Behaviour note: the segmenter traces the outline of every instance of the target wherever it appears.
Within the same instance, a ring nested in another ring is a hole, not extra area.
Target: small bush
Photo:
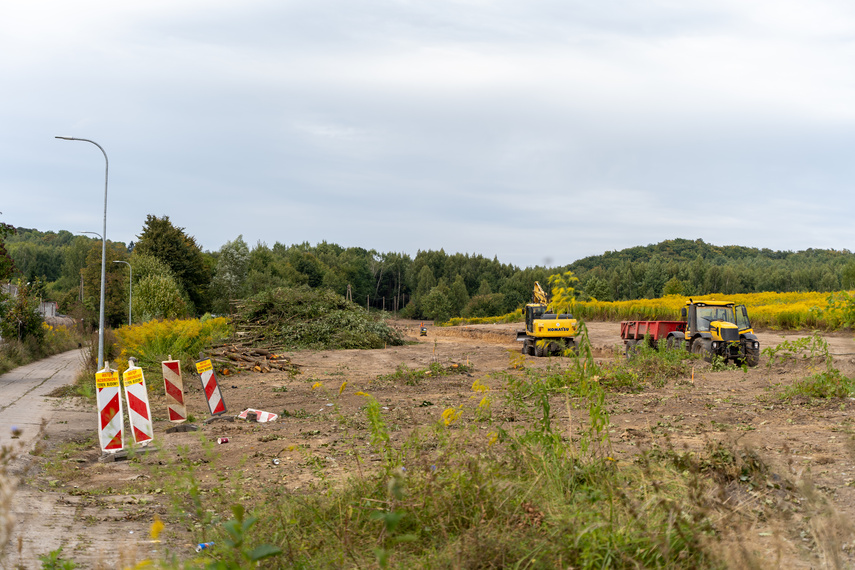
[[[120,351],[117,366],[119,370],[125,370],[128,359],[133,356],[138,359],[138,366],[159,372],[161,363],[171,355],[172,359],[181,360],[183,365],[189,369],[199,357],[199,353],[204,351],[212,345],[230,336],[231,330],[227,319],[223,317],[195,319],[157,320],[118,329],[115,333],[119,340]]]

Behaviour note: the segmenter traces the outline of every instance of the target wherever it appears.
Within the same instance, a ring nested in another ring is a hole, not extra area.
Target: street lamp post
[[[121,263],[126,264],[129,268],[129,308],[128,310],[129,314],[128,320],[129,327],[132,323],[132,267],[130,263],[126,261],[118,260],[114,260],[113,263]]]
[[[92,140],[72,137],[55,136],[56,139],[88,142],[98,147],[104,156],[105,160],[105,177],[104,208],[102,238],[101,282],[99,322],[98,371],[102,370],[104,366],[104,338],[105,316],[105,293],[106,271],[106,231],[107,209],[107,196],[109,165],[107,154],[99,144]]]

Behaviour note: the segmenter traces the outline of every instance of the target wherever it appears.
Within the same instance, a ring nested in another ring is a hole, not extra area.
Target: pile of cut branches
[[[224,375],[237,372],[250,371],[263,373],[274,372],[288,372],[294,374],[299,373],[298,367],[286,356],[266,349],[229,343],[213,348],[211,355],[211,359],[216,362]]]
[[[330,290],[324,289],[314,289],[305,286],[292,288],[279,288],[262,292],[253,297],[233,303],[232,323],[235,328],[235,339],[245,346],[275,347],[279,350],[308,348],[317,349],[361,349],[382,348],[387,345],[403,345],[403,340],[400,334],[382,320]]]

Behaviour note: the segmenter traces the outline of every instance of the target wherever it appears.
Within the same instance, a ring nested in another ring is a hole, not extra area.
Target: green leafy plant
[[[444,365],[438,362],[433,362],[426,368],[411,368],[402,363],[397,366],[395,372],[390,374],[378,376],[378,381],[385,382],[399,382],[408,385],[417,385],[426,380],[445,376],[470,373],[473,369],[472,364],[465,364],[451,363]]]
[[[234,518],[223,523],[222,528],[227,532],[223,543],[229,549],[230,561],[221,561],[205,566],[211,570],[238,570],[245,567],[244,562],[251,563],[256,563],[264,559],[279,555],[282,552],[280,548],[267,544],[251,547],[247,544],[252,536],[251,530],[258,521],[257,517],[253,516],[247,517],[243,505],[237,503],[231,507]]]
[[[41,563],[42,570],[71,570],[78,568],[78,564],[71,560],[62,557],[63,548],[60,547],[46,554],[38,556]]]

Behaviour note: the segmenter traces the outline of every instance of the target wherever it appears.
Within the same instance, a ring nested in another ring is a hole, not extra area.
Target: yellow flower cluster
[[[692,296],[693,300],[725,300],[746,306],[753,326],[776,329],[791,329],[834,328],[839,325],[841,318],[829,304],[828,300],[829,294],[816,292],[793,292],[785,293],[766,292],[760,293],[728,295],[718,294],[712,295]],[[624,320],[680,320],[680,310],[689,299],[685,296],[671,295],[662,298],[612,302],[594,301],[577,303],[575,308],[576,316],[591,320],[619,321]]]
[[[121,370],[126,364],[129,357],[136,357],[140,361],[140,366],[153,365],[159,366],[159,361],[164,360],[171,355],[174,359],[193,360],[198,358],[199,351],[206,350],[212,343],[230,336],[229,320],[223,317],[204,319],[195,319],[154,320],[131,326],[124,326],[115,330],[121,348],[118,365]]]

